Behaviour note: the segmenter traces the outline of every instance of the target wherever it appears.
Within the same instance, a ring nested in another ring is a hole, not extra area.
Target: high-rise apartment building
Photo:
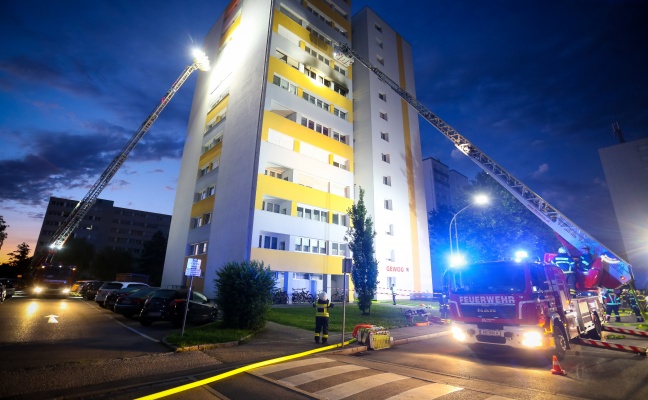
[[[450,169],[447,165],[436,159],[430,157],[423,159],[423,166],[427,207],[428,214],[442,206],[447,206],[454,210],[460,210],[464,205],[459,204],[463,190],[469,183],[468,178],[464,175],[455,170]]]
[[[159,231],[166,237],[168,237],[172,216],[168,215],[124,208],[114,206],[114,202],[110,200],[98,199],[91,208],[71,237],[84,239],[93,246],[97,252],[106,249],[118,250],[128,252],[135,258],[140,258],[144,252],[144,243],[151,240],[154,234]],[[55,233],[66,220],[79,201],[55,197],[50,197],[34,254],[39,253],[42,248],[50,244]]]
[[[648,289],[648,138],[623,143],[600,149],[599,153],[613,205],[619,226],[625,252],[622,256],[632,265],[638,289]]]
[[[360,185],[367,191],[365,201],[377,231],[376,245],[382,283],[395,276],[401,289],[418,290],[431,289],[424,196],[419,191],[420,177],[414,172],[420,163],[420,148],[416,114],[390,93],[392,105],[376,106],[383,101],[365,78],[361,97],[355,87],[355,74],[362,74],[361,66],[347,68],[333,59],[334,44],[351,42],[350,0],[233,0],[206,36],[204,48],[211,61],[212,71],[198,76],[180,172],[162,286],[183,284],[187,258],[200,259],[205,279],[193,281],[209,295],[214,294],[213,281],[220,266],[230,261],[261,260],[275,272],[281,287],[290,293],[294,289],[334,291],[343,287],[342,260],[351,255],[344,237],[349,225],[348,209],[353,205]],[[389,57],[390,76],[406,78],[413,91],[410,48],[390,29],[383,57]],[[388,113],[390,142],[380,151],[381,133],[369,120],[382,118],[378,111]],[[382,180],[391,176],[391,187]]]

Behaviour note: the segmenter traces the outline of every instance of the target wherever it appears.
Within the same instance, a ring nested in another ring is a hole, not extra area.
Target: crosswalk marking
[[[405,376],[388,373],[383,373],[358,379],[315,392],[314,395],[327,399],[335,400],[344,398],[381,385],[409,378]]]
[[[336,375],[350,372],[358,370],[366,370],[367,368],[350,364],[346,365],[322,369],[292,376],[290,377],[278,381],[291,386],[296,386],[316,380]]]
[[[434,399],[456,391],[462,390],[462,388],[438,383],[433,383],[413,388],[384,400],[407,400],[430,399]]]
[[[288,369],[318,364],[322,363],[333,362],[334,360],[322,357],[324,358],[318,358],[308,359],[285,363],[264,367],[259,369],[251,372],[257,375],[265,375],[276,372],[281,371]]]

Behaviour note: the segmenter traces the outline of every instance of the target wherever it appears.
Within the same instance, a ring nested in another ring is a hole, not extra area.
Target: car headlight
[[[62,293],[66,294],[70,292],[70,289],[68,288],[64,288],[63,290],[62,288]]]
[[[43,290],[43,288],[39,287],[35,287],[34,290],[35,293],[41,293]]]
[[[454,326],[453,326],[451,330],[453,336],[455,340],[460,341],[462,342],[466,340],[467,337],[465,332],[461,328]]]
[[[540,332],[534,331],[530,331],[528,332],[524,332],[522,335],[522,345],[528,347],[541,347],[542,345],[542,336]]]

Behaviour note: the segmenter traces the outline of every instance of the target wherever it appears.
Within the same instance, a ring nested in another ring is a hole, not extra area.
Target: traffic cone
[[[566,373],[561,367],[556,356],[554,355],[552,359],[552,366],[551,373],[553,374],[562,375],[566,375]]]

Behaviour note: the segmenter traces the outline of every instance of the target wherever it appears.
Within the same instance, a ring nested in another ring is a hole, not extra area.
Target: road
[[[279,398],[283,399],[340,398],[376,400],[401,398],[484,399],[540,399],[573,398],[596,399],[648,399],[648,366],[646,357],[600,349],[576,346],[560,364],[568,375],[564,376],[550,374],[551,363],[539,357],[513,351],[480,356],[445,336],[393,347],[389,349],[348,355],[322,353],[248,371],[171,396],[175,399],[214,399]],[[158,341],[174,329],[166,323],[143,328],[136,320],[128,320],[83,299],[34,299],[14,297],[0,306],[0,398],[86,398],[131,399],[215,376],[246,364],[242,363],[220,363],[207,351],[172,353]]]

